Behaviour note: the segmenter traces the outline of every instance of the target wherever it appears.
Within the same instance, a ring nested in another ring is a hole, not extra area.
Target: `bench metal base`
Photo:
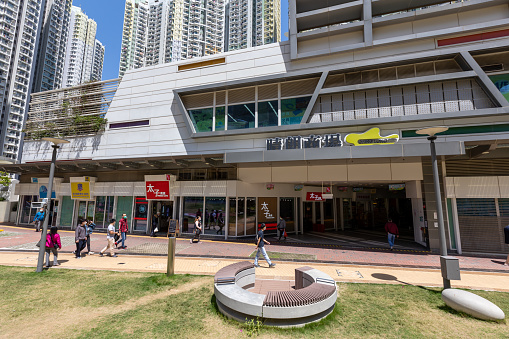
[[[333,312],[335,305],[334,303],[331,307],[324,311],[310,316],[299,318],[277,319],[265,318],[259,317],[258,319],[263,322],[264,326],[271,326],[285,328],[295,328],[302,327],[310,323],[317,322],[323,319]],[[219,311],[228,318],[241,322],[246,322],[252,319],[257,320],[257,318],[252,316],[241,313],[226,306],[216,299],[216,301]]]

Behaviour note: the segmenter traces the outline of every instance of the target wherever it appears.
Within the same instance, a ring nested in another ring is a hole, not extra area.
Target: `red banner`
[[[170,182],[168,181],[146,181],[146,199],[149,200],[170,200]]]
[[[321,192],[308,192],[306,196],[306,200],[309,201],[323,201],[322,194]]]

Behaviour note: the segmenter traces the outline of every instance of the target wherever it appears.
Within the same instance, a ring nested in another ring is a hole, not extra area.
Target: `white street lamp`
[[[447,266],[448,260],[453,258],[448,257],[444,222],[440,187],[435,144],[435,140],[437,139],[436,134],[447,131],[450,128],[443,126],[438,126],[436,127],[424,128],[416,131],[417,134],[422,135],[428,135],[428,140],[430,140],[430,144],[432,165],[436,200],[438,222],[440,237],[440,243],[441,265],[444,287],[446,289],[451,287],[450,280],[447,276]]]
[[[62,139],[48,137],[41,139],[53,143],[51,146],[53,148],[52,159],[50,168],[48,190],[48,207],[46,210],[43,225],[40,244],[39,254],[37,267],[36,272],[42,272],[44,259],[47,230],[49,218],[49,208],[51,204],[51,198],[52,192],[55,167],[57,153],[57,149],[60,148],[59,144],[69,143],[69,141]]]

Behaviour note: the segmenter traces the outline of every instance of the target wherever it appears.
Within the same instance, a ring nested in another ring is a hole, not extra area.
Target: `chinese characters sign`
[[[308,192],[306,195],[306,200],[309,201],[323,201],[322,193],[320,192]]]
[[[297,136],[289,136],[285,138],[271,138],[266,140],[266,149],[269,150],[296,149],[313,148],[336,147],[341,147],[342,145],[341,135],[338,133],[334,134],[318,135],[311,135],[307,137]]]
[[[146,199],[149,200],[170,200],[170,182],[168,181],[146,181]]]
[[[278,218],[277,217],[277,197],[269,197],[265,198],[261,197],[262,198],[258,198],[258,210],[259,222],[270,223],[277,222]]]
[[[89,200],[91,199],[90,188],[90,182],[71,182],[71,198],[74,199],[82,199]]]

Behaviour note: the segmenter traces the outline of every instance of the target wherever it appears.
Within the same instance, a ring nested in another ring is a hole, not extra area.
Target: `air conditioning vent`
[[[493,65],[489,65],[481,66],[482,70],[488,73],[489,72],[494,72],[503,71],[504,69],[504,65],[502,64],[491,64]]]

